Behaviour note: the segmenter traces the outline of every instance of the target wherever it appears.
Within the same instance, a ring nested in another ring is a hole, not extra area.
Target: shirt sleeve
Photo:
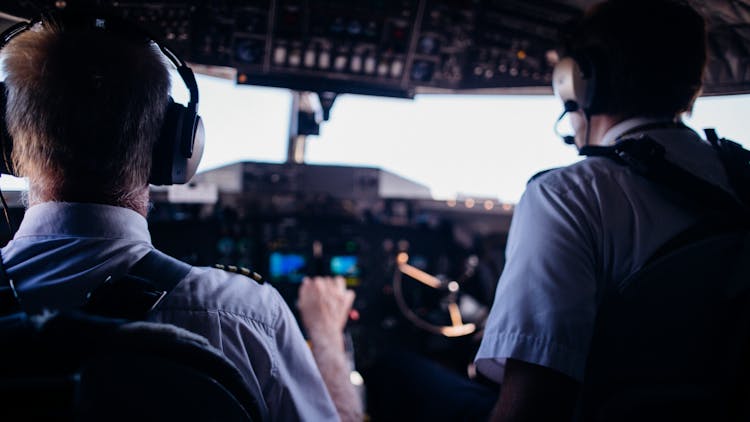
[[[291,311],[275,288],[267,285],[260,286],[246,278],[221,271],[195,267],[189,276],[174,289],[153,316],[151,320],[174,324],[206,337],[213,346],[221,350],[238,368],[248,383],[257,383],[263,395],[271,420],[290,421],[338,421],[338,415],[308,346]]]
[[[310,350],[290,309],[283,303],[275,334],[275,347],[279,357],[272,371],[278,382],[274,384],[274,391],[269,392],[269,398],[275,405],[275,409],[270,409],[271,420],[339,421],[338,414],[327,390]]]
[[[497,287],[495,298],[480,347],[475,360],[478,370],[498,383],[503,380],[505,359],[511,358],[554,369],[579,381],[582,381],[596,313],[596,235],[591,223],[597,216],[596,208],[588,206],[577,190],[559,192],[534,180],[528,187],[517,207],[510,229],[506,257],[506,265]]]

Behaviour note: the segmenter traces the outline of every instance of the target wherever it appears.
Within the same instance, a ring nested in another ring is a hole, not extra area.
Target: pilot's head
[[[68,27],[50,22],[45,22],[16,37],[1,51],[8,97],[6,119],[9,131],[14,141],[13,159],[17,174],[29,177],[29,201],[31,205],[45,201],[88,202],[124,206],[145,214],[148,200],[148,184],[153,145],[159,136],[169,92],[169,76],[159,51],[145,40],[91,28]]]
[[[589,9],[564,40],[564,54],[573,58],[580,66],[586,78],[587,91],[580,99],[580,108],[585,109],[593,116],[605,114],[621,119],[638,116],[675,118],[684,112],[690,111],[694,101],[700,93],[706,60],[706,34],[704,20],[697,12],[682,2],[665,0],[611,0],[596,5]]]

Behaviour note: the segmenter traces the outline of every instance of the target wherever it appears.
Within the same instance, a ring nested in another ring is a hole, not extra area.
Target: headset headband
[[[172,51],[138,26],[125,21],[121,18],[87,12],[75,13],[68,10],[44,15],[34,20],[15,24],[0,34],[0,50],[14,38],[37,25],[58,25],[64,30],[81,30],[106,31],[123,37],[131,41],[157,46],[163,55],[173,64],[189,92],[189,102],[185,105],[176,103],[170,98],[166,106],[164,121],[158,140],[154,146],[152,166],[148,182],[157,185],[166,185],[187,183],[195,173],[201,158],[204,146],[204,132],[202,120],[198,114],[199,90],[193,71]],[[14,174],[7,153],[12,150],[12,141],[7,134],[2,136],[2,153],[5,166],[0,165],[0,172]],[[0,124],[5,133],[7,128]]]
[[[156,45],[162,53],[174,66],[189,91],[189,100],[186,107],[197,114],[198,110],[199,96],[198,86],[193,71],[172,50],[142,29],[119,18],[100,15],[80,15],[74,17],[70,14],[66,14],[62,20],[63,24],[74,24],[79,27],[109,31],[134,38],[141,38]],[[57,21],[54,16],[50,15],[34,19],[30,21],[19,22],[6,29],[0,36],[0,50],[6,46],[12,39],[38,24],[42,24],[46,21]]]

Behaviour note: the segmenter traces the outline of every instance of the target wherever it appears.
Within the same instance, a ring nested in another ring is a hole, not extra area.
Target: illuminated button
[[[305,52],[304,59],[304,66],[307,67],[313,67],[315,64],[315,52],[312,50],[308,50]]]
[[[426,82],[431,81],[434,73],[434,69],[435,63],[428,61],[419,60],[414,62],[411,71],[411,79],[415,81]]]
[[[359,56],[353,56],[351,59],[350,64],[350,68],[352,72],[358,73],[362,71],[362,58]]]
[[[368,74],[372,74],[375,73],[376,67],[376,61],[374,57],[367,57],[364,62],[364,72]]]
[[[334,65],[335,70],[340,71],[344,70],[346,68],[347,60],[346,56],[340,55],[338,56],[337,56],[335,60]]]
[[[289,54],[288,63],[291,66],[298,67],[301,63],[301,54],[298,50],[294,50]]]
[[[328,69],[330,66],[330,55],[329,53],[324,51],[325,52],[321,52],[318,58],[318,63],[320,68],[324,69]]]
[[[274,63],[279,65],[283,64],[286,60],[286,54],[287,52],[285,47],[277,47],[274,51]]]
[[[394,60],[392,64],[391,63],[391,67],[390,71],[391,77],[396,78],[400,77],[403,71],[403,62],[400,60]]]
[[[519,60],[525,60],[527,57],[527,55],[525,51],[523,50],[519,50],[516,55]]]
[[[438,42],[434,37],[430,36],[425,36],[420,39],[418,46],[419,53],[426,54],[433,54],[437,52],[438,48]]]
[[[389,68],[388,64],[385,62],[380,62],[378,66],[377,71],[378,75],[382,76],[386,76],[388,74]]]

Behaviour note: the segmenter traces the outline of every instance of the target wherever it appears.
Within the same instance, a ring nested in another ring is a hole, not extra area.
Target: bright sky
[[[414,100],[409,100],[343,95],[338,98],[331,113],[331,120],[322,126],[320,137],[308,137],[307,162],[314,164],[342,164],[380,167],[429,186],[436,198],[449,198],[462,194],[495,198],[508,202],[517,202],[529,177],[540,170],[569,164],[578,159],[575,149],[565,145],[553,134],[552,125],[561,111],[561,105],[553,96],[419,96]],[[280,162],[285,161],[291,97],[286,90],[233,85],[232,81],[199,76],[201,114],[206,127],[207,143],[200,170],[205,170],[241,160]],[[721,135],[750,147],[750,122],[746,119],[750,105],[750,95],[700,99],[688,124],[696,128],[716,127]],[[175,99],[184,101],[184,88],[176,82]],[[4,178],[3,188],[13,188],[19,185]]]
[[[553,134],[552,125],[562,109],[557,99],[551,96],[419,96],[414,100],[407,100],[345,95],[337,99],[328,122],[322,126],[320,137],[308,137],[307,162],[315,164],[344,164],[380,167],[429,186],[436,197],[447,198],[462,194],[496,198],[514,203],[519,199],[528,178],[540,170],[569,164],[579,159],[574,148],[565,145]],[[208,142],[201,169],[207,169],[239,160],[282,162],[286,156],[287,128],[291,98],[286,90],[236,86],[229,81],[201,77],[201,111],[206,124]],[[695,128],[716,127],[721,135],[750,146],[750,124],[746,118],[750,106],[750,95],[719,98],[704,98],[699,100],[688,123]]]

